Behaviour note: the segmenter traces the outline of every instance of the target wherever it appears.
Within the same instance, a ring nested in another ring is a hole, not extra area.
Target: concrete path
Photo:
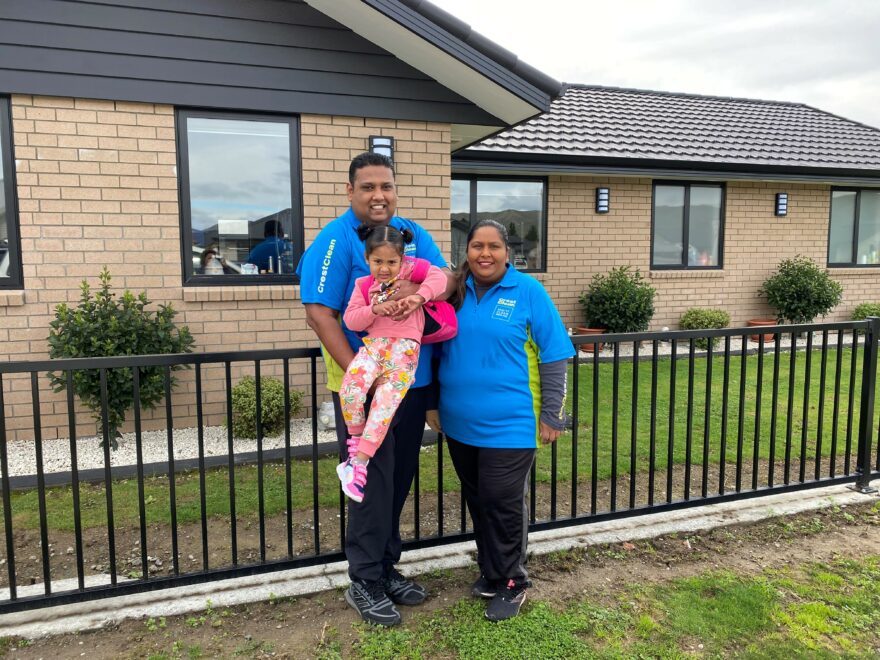
[[[18,636],[32,638],[98,628],[128,618],[168,616],[203,610],[210,599],[214,608],[267,600],[273,597],[297,596],[345,586],[348,582],[346,562],[336,563],[226,580],[54,607],[43,608],[0,616],[0,636]],[[864,495],[840,485],[723,503],[532,533],[529,538],[529,552],[542,554],[583,546],[637,540],[678,532],[692,532],[837,505],[861,503],[880,499],[877,494]],[[404,574],[412,576],[436,569],[464,567],[472,564],[473,541],[405,552],[399,567]],[[56,591],[76,588],[76,580],[69,580],[70,584],[52,583]],[[21,597],[29,594],[26,587],[20,590]]]

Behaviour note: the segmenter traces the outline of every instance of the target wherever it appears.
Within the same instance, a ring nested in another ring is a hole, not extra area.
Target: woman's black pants
[[[526,558],[528,523],[528,510],[526,499],[529,472],[535,457],[536,449],[504,449],[476,447],[448,438],[449,451],[455,468],[461,482],[462,491],[473,522],[477,547],[477,559],[482,575],[493,581],[513,579],[517,583],[527,580]]]

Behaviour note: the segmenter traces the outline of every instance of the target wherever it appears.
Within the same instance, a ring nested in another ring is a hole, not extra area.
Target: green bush
[[[718,329],[728,327],[730,323],[730,317],[729,313],[721,309],[691,308],[686,311],[681,317],[679,323],[681,330]],[[695,345],[703,350],[707,349],[714,338],[700,338],[695,340]]]
[[[171,305],[159,305],[155,312],[145,309],[150,303],[144,291],[137,296],[126,289],[119,300],[110,290],[111,275],[105,265],[99,276],[101,284],[100,290],[93,296],[88,281],[82,280],[80,305],[72,309],[63,303],[56,306],[54,320],[50,322],[49,353],[50,358],[67,358],[165,354],[191,352],[194,341],[187,327],[177,328],[173,321],[176,314]],[[124,421],[126,412],[133,404],[132,368],[107,369],[108,416],[109,440],[113,449],[117,447],[120,427]],[[100,372],[96,370],[78,370],[73,372],[73,389],[84,405],[92,411],[102,431]],[[140,367],[140,401],[143,408],[153,408],[164,398],[164,367]],[[66,372],[48,373],[54,392],[66,390],[67,380]],[[184,366],[171,367],[177,371]],[[172,388],[177,380],[172,377]]]
[[[233,418],[232,425],[234,436],[241,438],[256,438],[256,382],[253,376],[245,376],[232,390],[232,410]],[[264,436],[278,435],[284,428],[284,384],[279,379],[271,377],[261,377],[261,415],[262,429]],[[303,394],[297,390],[290,390],[291,418],[301,411]]]
[[[863,320],[870,316],[875,316],[880,317],[880,303],[862,303],[855,308],[852,314],[852,320],[859,321]]]
[[[591,327],[601,327],[612,333],[645,331],[654,313],[654,302],[655,290],[641,275],[637,268],[633,273],[628,265],[612,269],[609,273],[594,275],[588,288],[579,299],[585,313],[587,324]]]
[[[778,322],[786,321],[795,324],[812,322],[817,316],[824,316],[834,308],[842,299],[842,286],[830,277],[828,273],[812,260],[800,254],[793,258],[784,260],[780,263],[777,272],[763,283],[759,294],[766,298],[770,306],[775,309]]]

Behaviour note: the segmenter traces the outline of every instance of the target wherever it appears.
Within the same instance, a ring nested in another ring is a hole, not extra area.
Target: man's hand
[[[555,429],[543,422],[539,423],[540,436],[542,444],[549,444],[556,441],[561,434],[561,430]]]
[[[425,304],[425,298],[419,294],[414,294],[401,299],[397,301],[398,307],[394,316],[394,320],[402,320]]]
[[[434,431],[438,433],[442,432],[438,410],[428,410],[426,413],[426,422],[430,428]]]

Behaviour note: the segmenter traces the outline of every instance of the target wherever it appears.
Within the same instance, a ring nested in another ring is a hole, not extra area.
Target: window
[[[20,256],[20,248],[17,232],[17,216],[15,208],[15,192],[13,151],[11,133],[10,107],[8,98],[0,97],[0,289],[21,289],[23,284]]]
[[[248,284],[293,281],[295,265],[302,251],[303,241],[299,167],[298,124],[296,118],[203,112],[183,110],[178,112],[178,132],[182,217],[182,249],[184,280],[189,285]]]
[[[455,177],[452,182],[451,216],[452,260],[454,266],[459,265],[466,257],[466,238],[471,226],[479,220],[490,219],[497,221],[508,229],[510,245],[510,261],[518,270],[541,271],[546,270],[546,181],[539,179],[497,179],[470,177]]]
[[[715,184],[679,183],[655,183],[653,192],[652,247],[651,269],[683,269],[720,268],[722,264],[723,238],[724,192],[723,186]]]
[[[880,190],[833,189],[831,195],[831,209],[829,239],[828,264],[832,266],[880,266]]]

